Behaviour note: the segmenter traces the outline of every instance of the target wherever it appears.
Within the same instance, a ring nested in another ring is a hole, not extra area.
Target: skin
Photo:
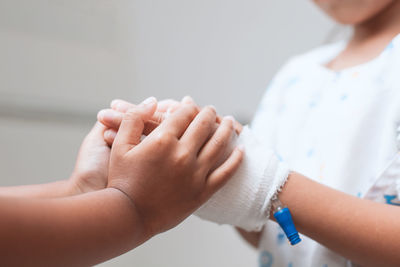
[[[332,70],[338,71],[368,62],[379,56],[392,39],[400,32],[400,16],[398,16],[400,9],[400,2],[393,0],[382,0],[378,1],[372,0],[313,0],[320,8],[337,22],[352,26],[353,30],[353,34],[344,50],[335,58],[325,65]]]
[[[377,1],[373,0],[312,0],[317,6],[334,20],[339,23],[349,25],[360,25],[366,22],[377,15],[382,13],[384,10],[389,8],[396,0],[381,0]]]
[[[0,187],[0,196],[17,197],[44,198],[66,197],[94,191],[105,188],[107,184],[108,168],[111,151],[110,144],[107,140],[114,140],[116,136],[117,132],[105,126],[97,121],[82,143],[77,158],[73,173],[69,179],[54,182],[46,184],[17,186],[13,187]],[[165,100],[158,103],[156,112],[152,116],[149,121],[145,122],[144,134],[148,134],[157,127],[162,120],[167,107],[178,102],[170,100]],[[118,121],[119,125],[123,119],[123,114],[119,114]],[[130,109],[136,107],[136,105],[129,105]],[[128,109],[124,109],[124,113],[128,111]],[[101,112],[98,114],[101,116]]]
[[[395,207],[362,200],[321,185],[297,173],[293,173],[279,196],[283,203],[290,207],[297,227],[299,231],[343,256],[363,266],[397,266],[400,261],[400,246],[398,241],[400,237],[399,224],[400,210]],[[325,67],[338,71],[371,61],[378,56],[388,44],[400,31],[400,1],[386,0],[379,1],[369,0],[313,0],[317,5],[337,22],[353,26],[353,34],[346,48]],[[248,243],[257,248],[259,243],[261,233],[251,233],[240,230],[239,232]],[[325,214],[322,220],[320,214]]]
[[[82,154],[78,161],[76,170],[86,170],[82,173],[102,174],[107,168],[86,168],[90,166],[96,166],[105,159],[104,155],[110,155],[106,188],[94,190],[105,184],[102,175],[90,178],[90,191],[73,196],[48,198],[52,193],[34,189],[33,197],[20,197],[18,189],[17,196],[0,195],[0,212],[2,216],[0,223],[0,248],[3,266],[91,266],[117,256],[138,246],[153,236],[177,225],[200,206],[228,180],[241,162],[243,152],[239,149],[235,149],[227,160],[214,170],[215,162],[219,161],[234,133],[232,120],[224,119],[215,131],[216,114],[214,108],[206,108],[200,112],[194,105],[181,105],[174,114],[166,119],[142,141],[140,139],[145,130],[146,124],[156,113],[157,104],[154,99],[130,109],[125,114],[110,154],[104,153],[103,149],[85,150],[92,143],[88,142],[82,146],[84,152],[98,151],[96,159],[101,159],[95,164],[83,165],[86,153]],[[105,128],[95,127],[94,136],[102,136]]]
[[[302,233],[351,260],[364,266],[397,266],[399,261],[400,249],[398,241],[400,237],[399,212],[398,208],[355,198],[317,183],[297,173],[292,173],[280,196],[281,201],[290,206],[297,227]],[[336,58],[325,65],[332,70],[340,70],[368,62],[380,54],[389,42],[400,30],[398,15],[400,10],[399,1],[384,0],[380,1],[368,0],[351,0],[347,1],[331,0],[319,1],[314,1],[327,13],[339,23],[353,25],[354,33],[347,46]],[[117,119],[115,125],[110,125],[109,110],[99,114],[99,120],[110,127],[102,132],[107,144],[112,144],[117,135],[117,131],[121,120]],[[260,233],[246,233],[241,230],[242,235],[252,244],[258,246]],[[125,110],[115,107],[119,105],[114,103],[113,108],[119,118]],[[153,209],[154,205],[147,207],[141,201],[140,210]],[[163,228],[158,225],[153,225],[150,232],[156,232]],[[126,196],[130,190],[122,188],[116,188]],[[138,237],[136,243],[142,242],[147,237]],[[162,120],[156,115],[155,126]],[[151,213],[144,217],[151,222]],[[133,215],[133,223],[138,216]],[[188,213],[191,207],[186,207]],[[113,244],[117,249],[119,244]],[[155,128],[153,124],[149,129]],[[320,214],[324,214],[322,220]],[[126,247],[122,246],[121,251]],[[167,223],[167,228],[171,226]]]
[[[395,206],[379,203],[355,197],[341,192],[315,182],[297,173],[292,173],[286,185],[279,196],[280,200],[290,208],[296,226],[300,232],[355,263],[364,266],[399,266],[400,258],[400,245],[398,241],[400,237],[400,209]]]
[[[322,185],[298,173],[291,173],[286,184],[279,196],[281,202],[290,207],[295,224],[298,231],[355,263],[365,266],[397,266],[400,261],[400,245],[398,241],[400,237],[400,209],[394,206],[377,203],[352,196]],[[257,248],[259,244],[261,233],[256,232],[250,233],[238,228],[238,231],[249,244]],[[120,100],[120,105],[126,108],[133,104]],[[108,121],[109,125],[118,126],[118,119],[112,123]],[[103,120],[103,116],[99,116],[99,120],[104,123],[108,120]],[[102,114],[107,117],[108,111]],[[271,213],[270,219],[274,218]]]

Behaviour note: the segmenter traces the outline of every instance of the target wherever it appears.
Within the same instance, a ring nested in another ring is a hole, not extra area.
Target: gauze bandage
[[[267,221],[269,217],[271,205],[271,199],[285,183],[289,174],[289,170],[286,165],[278,160],[273,151],[264,147],[256,138],[252,133],[250,129],[246,126],[241,133],[235,145],[241,144],[244,148],[245,153],[243,161],[241,165],[234,175],[223,188],[219,191],[207,202],[195,212],[198,217],[221,224],[227,224],[239,227],[249,231],[259,231]]]

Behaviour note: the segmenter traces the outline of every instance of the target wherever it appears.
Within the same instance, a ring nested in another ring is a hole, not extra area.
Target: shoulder
[[[306,52],[289,58],[277,74],[277,76],[282,75],[282,73],[287,73],[300,72],[307,71],[310,67],[325,63],[334,57],[343,49],[345,45],[344,41],[343,41],[322,45]]]
[[[286,84],[290,84],[299,79],[303,77],[308,75],[314,68],[318,67],[328,61],[334,57],[342,50],[345,45],[345,41],[329,44],[323,45],[315,48],[306,52],[292,57],[287,60],[274,77],[271,82],[268,90],[274,88],[278,88],[285,87]]]
[[[310,64],[314,65],[319,64],[323,64],[328,61],[335,57],[345,46],[346,42],[342,41],[333,43],[322,45],[306,52],[292,57],[287,61],[286,65],[291,68],[296,68],[300,66],[305,66]]]
[[[400,93],[399,88],[400,90],[400,78],[399,74],[400,64],[400,33],[390,42],[382,53],[380,63],[381,70],[377,74],[376,80],[381,82],[387,87],[394,89],[398,93]]]
[[[385,64],[390,68],[397,73],[398,69],[399,66],[400,68],[400,34],[399,34],[389,43],[383,52],[385,60],[388,64]]]

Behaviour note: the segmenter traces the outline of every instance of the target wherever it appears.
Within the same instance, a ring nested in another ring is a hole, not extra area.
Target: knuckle
[[[184,147],[180,148],[176,155],[175,160],[179,165],[184,165],[188,162],[190,161],[191,155],[191,154],[188,148]]]
[[[212,122],[208,119],[204,119],[200,121],[200,125],[198,125],[202,128],[206,128],[210,127],[211,123]]]
[[[224,119],[224,123],[225,127],[229,129],[229,130],[233,130],[234,126],[233,120],[231,119]]]
[[[103,119],[104,115],[107,111],[106,109],[104,109],[100,110],[97,114],[97,119],[100,121]]]
[[[134,109],[131,109],[129,110],[125,113],[123,118],[125,119],[123,120],[128,120],[132,121],[141,120],[141,115],[138,111]]]
[[[193,114],[197,114],[198,112],[197,106],[194,104],[187,104],[185,105],[186,107],[187,113],[191,115]]]
[[[219,136],[216,136],[211,139],[211,140],[214,147],[222,148],[226,146],[227,144],[227,139],[223,137]]]
[[[209,106],[203,109],[203,113],[204,111],[206,115],[205,117],[209,120],[215,122],[216,122],[216,112],[214,108]]]
[[[154,137],[155,139],[155,144],[159,147],[169,147],[172,142],[173,142],[174,138],[174,137],[171,133],[167,132],[160,132]]]
[[[220,176],[222,177],[226,177],[231,175],[231,171],[229,169],[225,168],[225,169],[220,170]]]
[[[216,116],[216,111],[215,107],[211,106],[207,106],[203,109],[207,112],[211,114],[209,115]]]

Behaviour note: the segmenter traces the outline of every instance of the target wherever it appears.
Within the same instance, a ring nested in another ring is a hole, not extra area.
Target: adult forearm
[[[14,197],[37,198],[53,198],[64,197],[74,195],[77,193],[77,189],[70,180],[61,180],[63,181],[58,181],[50,183],[45,184],[29,185],[18,186],[8,187],[0,187],[0,197]]]
[[[296,225],[299,231],[336,252],[353,261],[364,266],[398,266],[400,259],[400,216],[400,208],[357,198],[322,185],[296,173],[292,173],[280,196],[281,201],[290,207]]]
[[[3,218],[0,222],[0,252],[3,263],[8,266],[22,266],[26,265],[37,266],[72,266],[93,265],[122,254],[137,246],[149,238],[140,220],[140,216],[134,212],[133,204],[120,192],[114,189],[105,189],[96,192],[79,195],[74,197],[43,200],[38,199],[8,198],[0,198],[0,212]]]

